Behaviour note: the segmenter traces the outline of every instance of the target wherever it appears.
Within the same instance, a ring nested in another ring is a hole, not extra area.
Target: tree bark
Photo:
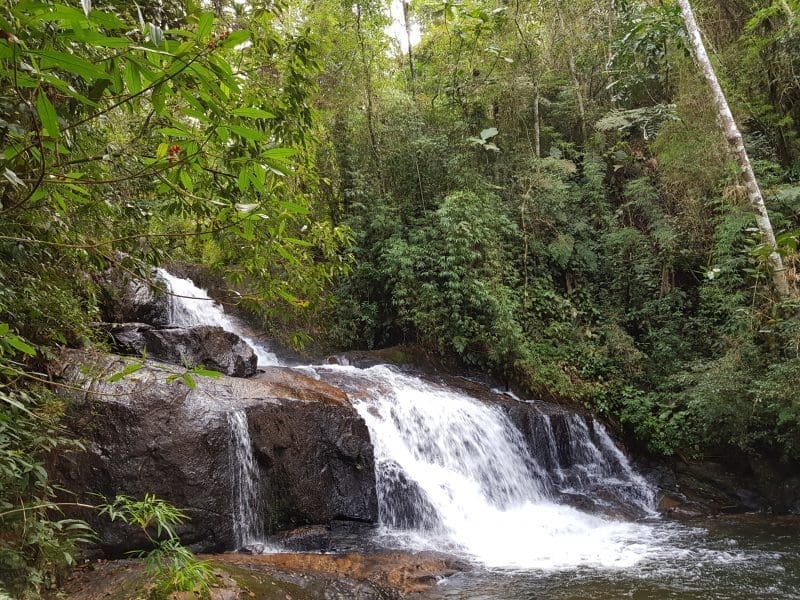
[[[718,111],[721,124],[728,143],[742,171],[742,178],[747,190],[750,203],[756,215],[757,224],[764,244],[771,250],[768,259],[771,271],[773,285],[778,295],[782,298],[790,297],[792,292],[787,279],[784,265],[780,255],[774,233],[761,191],[752,168],[742,137],[708,55],[689,0],[678,0],[696,58],[711,89]]]
[[[374,129],[374,114],[372,98],[373,94],[370,61],[368,60],[366,46],[362,29],[362,17],[361,4],[356,2],[355,6],[357,31],[357,36],[360,50],[362,66],[364,74],[364,79],[366,102],[366,109],[367,125],[371,148],[374,157],[376,162],[376,166],[380,171],[380,158],[378,153],[376,136]]]
[[[410,75],[410,90],[413,98],[415,95],[415,73],[413,53],[412,45],[411,26],[409,18],[409,2],[406,0],[402,0],[402,6],[407,45],[408,45],[407,53]]]
[[[540,96],[539,87],[537,83],[534,104],[534,129],[535,153],[536,157],[541,157],[541,137],[540,114]]]
[[[579,114],[582,139],[582,144],[585,144],[587,139],[587,128],[586,115],[583,91],[578,76],[573,48],[569,33],[566,28],[565,23],[561,9],[561,2],[558,0],[555,6],[562,33],[564,35],[567,52],[568,64],[575,91]]]

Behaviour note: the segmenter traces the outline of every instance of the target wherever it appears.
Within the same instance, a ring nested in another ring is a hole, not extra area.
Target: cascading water
[[[562,503],[578,497],[589,500],[598,508],[615,503],[635,508],[642,514],[651,514],[654,492],[634,471],[600,424],[576,414],[535,415],[529,419],[530,431],[519,431],[500,407],[487,404],[447,387],[433,385],[383,366],[364,369],[321,365],[310,370],[320,376],[347,375],[336,383],[353,389],[356,407],[368,425],[375,450],[380,520],[392,542],[464,553],[492,566],[560,567],[584,564],[622,566],[634,563],[647,551],[641,543],[642,525],[601,519]],[[254,460],[244,412],[230,412],[235,531],[238,547],[260,540],[264,533],[258,529],[259,495],[258,469]],[[202,289],[161,269],[158,275],[168,284],[171,295],[171,321],[178,326],[217,325],[242,336],[240,328]],[[264,347],[242,337],[260,350],[259,364],[278,364],[277,358]]]
[[[233,478],[232,495],[234,536],[237,549],[259,542],[265,537],[261,519],[260,480],[258,467],[253,454],[246,413],[240,410],[228,413],[227,417],[231,433],[231,471]]]
[[[599,423],[591,422],[591,427],[578,415],[564,416],[561,426],[567,426],[566,441],[559,449],[549,416],[542,415],[541,423],[549,438],[531,452],[524,436],[499,406],[487,404],[453,389],[434,385],[382,365],[364,370],[351,367],[315,367],[324,380],[332,377],[354,393],[357,409],[369,427],[375,451],[380,518],[389,539],[412,548],[430,548],[469,555],[487,566],[518,568],[563,568],[584,565],[623,567],[634,564],[649,554],[647,525],[603,519],[558,502],[576,493],[590,497],[601,487],[645,514],[652,514],[653,490],[634,471]]]
[[[234,319],[224,313],[223,308],[211,299],[206,291],[196,286],[191,280],[175,277],[164,269],[159,268],[156,273],[166,284],[170,297],[170,324],[179,327],[189,327],[203,325],[219,326],[226,330],[237,334],[255,350],[259,367],[279,365],[280,361],[264,344],[257,341],[248,336]]]
[[[226,414],[231,433],[230,442],[231,462],[233,522],[234,541],[237,549],[262,542],[264,535],[261,517],[261,509],[259,469],[254,457],[249,433],[246,413],[240,409]],[[255,350],[259,367],[279,365],[280,361],[266,346],[246,335],[236,321],[224,313],[223,309],[209,297],[206,291],[196,286],[191,280],[176,277],[163,269],[157,269],[157,274],[166,283],[170,297],[170,324],[179,327],[189,327],[203,325],[218,326],[239,336]]]
[[[508,402],[484,402],[453,388],[432,384],[385,366],[363,369],[333,365],[294,367],[345,389],[369,428],[374,448],[382,541],[392,547],[440,550],[466,556],[492,569],[477,569],[448,592],[444,583],[441,597],[466,598],[594,597],[737,598],[800,598],[800,557],[776,541],[774,552],[762,551],[762,546],[738,549],[736,540],[726,537],[711,539],[705,531],[654,519],[655,490],[636,472],[599,422],[581,415],[532,402],[525,410],[510,410]],[[237,548],[254,547],[270,552],[281,550],[262,545],[260,481],[244,410],[226,412],[229,425],[234,530]],[[240,326],[193,283],[160,271],[172,294],[172,318],[175,325],[217,325],[242,336]],[[268,348],[246,338],[257,350],[261,367],[280,363]],[[611,575],[603,575],[603,568],[614,568]]]

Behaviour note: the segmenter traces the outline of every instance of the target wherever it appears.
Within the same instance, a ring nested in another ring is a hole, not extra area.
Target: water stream
[[[374,447],[380,522],[379,543],[392,548],[436,550],[458,555],[480,566],[480,570],[455,577],[437,588],[436,598],[617,598],[799,598],[800,570],[796,541],[750,543],[737,537],[735,528],[710,533],[705,527],[689,527],[661,520],[655,512],[657,490],[638,473],[598,421],[560,408],[542,410],[531,404],[524,422],[514,418],[501,402],[487,402],[458,389],[421,379],[385,365],[365,369],[336,365],[317,365],[296,368],[345,389],[368,427]],[[258,516],[262,506],[258,493],[260,486],[244,411],[228,413],[231,432],[234,525],[239,548],[263,539]],[[172,316],[175,325],[214,324],[241,335],[242,328],[192,282],[159,272],[174,294]],[[268,347],[245,336],[258,353],[260,366],[281,364]]]
[[[258,467],[253,454],[252,443],[249,433],[246,413],[242,409],[228,413],[227,417],[231,433],[231,470],[233,482],[231,488],[233,512],[233,525],[236,549],[258,543],[264,539],[264,530],[261,518],[262,508],[260,493],[261,484]]]

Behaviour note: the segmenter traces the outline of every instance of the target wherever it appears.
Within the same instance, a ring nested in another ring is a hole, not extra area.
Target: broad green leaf
[[[480,133],[480,138],[483,140],[487,140],[492,138],[499,134],[498,128],[492,127],[482,130]]]
[[[55,73],[41,73],[41,79],[56,88],[61,92],[74,98],[83,104],[94,107],[98,106],[97,102],[94,101],[76,91],[74,87],[58,77]],[[95,81],[95,85],[100,81],[106,81],[106,79],[100,79]]]
[[[188,192],[193,193],[194,191],[194,184],[191,177],[189,173],[186,169],[182,169],[179,174],[180,180],[184,187]]]
[[[58,124],[58,118],[54,107],[43,90],[40,90],[36,102],[36,109],[43,128],[47,135],[55,139],[60,136],[60,130]]]
[[[265,150],[261,155],[267,158],[281,160],[287,159],[297,154],[297,150],[295,148],[283,147],[273,148]]]
[[[113,37],[105,36],[97,32],[84,32],[78,37],[83,41],[93,46],[99,47],[116,49],[129,47],[133,43],[129,39],[122,37]]]
[[[216,379],[221,377],[223,375],[218,371],[207,369],[203,367],[196,367],[191,371],[195,374],[200,376],[212,378]]]
[[[240,192],[245,193],[249,189],[250,181],[250,170],[246,167],[240,170],[237,183]]]
[[[91,63],[85,60],[68,53],[50,50],[30,50],[30,54],[40,57],[40,68],[45,69],[56,68],[62,71],[74,74],[89,82],[93,80],[104,76],[103,71]]]
[[[257,118],[271,119],[276,118],[274,114],[264,110],[256,108],[240,108],[232,111],[232,115],[236,116],[248,118]]]
[[[124,78],[129,92],[133,94],[139,93],[142,89],[141,74],[138,64],[133,61],[126,61],[124,72]]]
[[[247,127],[235,125],[228,125],[229,129],[236,134],[250,141],[266,141],[267,135],[260,131]]]
[[[197,32],[197,38],[204,41],[208,37],[212,30],[214,21],[214,14],[210,12],[206,12],[201,15],[199,20]]]
[[[6,334],[3,338],[4,342],[13,348],[29,356],[36,356],[36,349],[31,345],[26,342],[20,337],[14,334]]]
[[[226,48],[230,48],[238,45],[250,39],[250,32],[247,30],[237,30],[230,33],[226,39],[220,44],[221,47]]]
[[[120,371],[108,377],[107,380],[109,383],[113,383],[122,379],[125,377],[134,373],[141,369],[145,364],[142,362],[135,362],[127,365]]]

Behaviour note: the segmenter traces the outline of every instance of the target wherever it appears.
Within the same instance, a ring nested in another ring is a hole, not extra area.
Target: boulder
[[[268,534],[306,524],[327,524],[333,519],[367,522],[377,522],[373,453],[366,425],[341,391],[298,374],[287,375],[284,369],[271,369],[250,379],[196,377],[193,390],[178,380],[168,384],[165,380],[176,368],[149,360],[136,372],[112,382],[110,376],[123,370],[130,362],[119,356],[67,350],[50,368],[55,379],[78,389],[60,388],[70,399],[65,421],[73,434],[84,440],[85,449],[52,456],[50,472],[56,483],[71,492],[69,500],[98,504],[97,494],[111,499],[119,494],[140,498],[149,492],[185,510],[192,519],[177,530],[183,542],[197,550],[217,551],[234,547],[234,483],[231,462],[235,457],[230,414],[236,410],[245,412],[262,485],[263,511],[259,516]],[[104,518],[89,518],[98,535],[100,548],[106,556],[119,556],[130,550],[145,547],[147,542],[131,528]]]
[[[148,277],[138,277],[132,271],[113,268],[104,273],[100,282],[101,291],[100,308],[103,321],[114,323],[130,323],[139,322],[158,327],[167,327],[170,323],[170,297],[163,282],[153,273]]]
[[[193,367],[201,365],[235,377],[249,377],[257,372],[257,357],[253,349],[240,336],[216,326],[200,326],[181,328],[154,329],[150,325],[141,323],[127,323],[112,326],[110,331],[115,349],[122,353],[139,355],[145,352],[150,357],[181,366]]]

